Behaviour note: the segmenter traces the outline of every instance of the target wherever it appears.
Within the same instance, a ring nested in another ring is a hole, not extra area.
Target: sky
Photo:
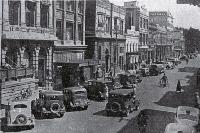
[[[174,26],[186,28],[194,27],[192,28],[200,29],[200,7],[192,6],[194,5],[184,4],[176,4],[176,0],[138,0],[139,2],[140,3],[145,5],[148,11],[170,11],[174,18]],[[123,6],[125,1],[133,1],[131,0],[108,0],[111,2],[117,5]]]

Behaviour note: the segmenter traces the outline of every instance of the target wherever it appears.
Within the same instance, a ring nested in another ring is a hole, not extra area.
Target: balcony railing
[[[15,79],[19,78],[32,77],[34,73],[34,70],[31,68],[15,68],[13,69],[0,69],[0,79],[2,80],[4,79],[9,80],[15,78]]]

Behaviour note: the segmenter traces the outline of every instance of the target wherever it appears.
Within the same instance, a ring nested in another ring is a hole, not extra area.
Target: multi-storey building
[[[2,101],[9,101],[13,99],[17,99],[22,98],[27,91],[34,93],[36,88],[37,88],[35,82],[39,82],[39,86],[44,87],[48,89],[52,89],[52,49],[54,42],[57,38],[55,37],[53,28],[52,7],[52,0],[45,1],[33,0],[35,1],[15,0],[12,1],[8,0],[1,0],[0,5],[1,5],[2,13],[0,16],[2,17],[1,22],[2,27],[1,32],[1,77],[2,85],[1,94]]]
[[[153,12],[149,12],[149,15],[150,23],[157,24],[158,26],[158,37],[156,47],[157,45],[157,52],[158,52],[160,56],[157,56],[157,59],[162,61],[163,60],[164,60],[170,56],[173,56],[173,42],[174,42],[172,38],[173,34],[172,34],[174,29],[173,22],[173,17],[170,12],[164,11],[155,11]]]
[[[140,58],[140,62],[143,61],[147,61],[148,57],[148,37],[149,19],[149,15],[147,10],[144,5],[142,6],[139,5],[141,4],[137,1],[132,1],[128,2],[124,2],[124,6],[126,10],[126,30],[131,28],[131,26],[135,26],[136,31],[139,31],[140,34],[139,39],[140,44],[139,47]]]
[[[139,40],[139,31],[135,31],[135,27],[133,26],[131,26],[131,29],[127,29],[127,32],[125,33],[126,39],[126,48],[125,46],[126,60],[127,70],[134,70],[138,68],[139,66],[138,67],[139,54],[138,50]]]
[[[184,54],[185,52],[185,41],[183,33],[183,30],[181,29],[176,28],[173,32],[172,34],[173,34],[172,38],[173,38],[174,43],[173,47],[174,46],[173,48],[174,56],[178,58]]]
[[[115,5],[111,3],[107,0],[93,0],[95,1],[88,0],[86,3],[86,45],[88,45],[85,55],[87,59],[92,59],[96,61],[98,65],[104,66],[101,68],[105,71],[103,72],[107,72],[111,69],[114,74],[118,72],[120,70],[124,70],[125,68],[125,50],[124,52],[125,44],[125,38],[124,34],[125,28],[125,10],[121,7]]]
[[[54,51],[53,55],[54,71],[54,81],[56,85],[62,84],[66,87],[76,85],[83,77],[83,67],[85,66],[84,61],[84,52],[87,47],[85,44],[85,9],[86,5],[85,0],[66,0],[68,1],[60,0],[56,0],[58,1],[54,1],[54,21],[55,25],[54,29],[56,32],[56,36],[58,39],[55,43]]]

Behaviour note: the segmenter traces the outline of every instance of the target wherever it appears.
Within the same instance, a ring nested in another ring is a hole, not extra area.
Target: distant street
[[[50,119],[36,120],[36,124],[33,130],[20,131],[26,133],[80,133],[127,133],[132,132],[137,133],[138,131],[136,122],[135,118],[142,109],[146,109],[151,117],[151,121],[147,127],[148,133],[162,133],[166,125],[167,124],[174,121],[174,114],[177,106],[182,105],[192,105],[194,101],[192,97],[193,95],[194,81],[192,76],[195,71],[200,65],[200,56],[195,59],[191,59],[187,66],[184,60],[179,66],[172,70],[165,70],[169,80],[169,86],[165,88],[159,87],[159,80],[161,76],[157,76],[145,77],[142,82],[143,83],[138,84],[137,95],[141,102],[140,110],[132,113],[131,113],[129,117],[107,117],[105,111],[104,112],[106,102],[96,102],[92,101],[87,111],[82,111],[66,112],[63,118],[54,119]],[[184,90],[182,94],[178,95],[174,92],[179,79]]]

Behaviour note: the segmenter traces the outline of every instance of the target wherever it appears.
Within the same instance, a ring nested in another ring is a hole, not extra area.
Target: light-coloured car
[[[35,123],[35,119],[31,112],[31,105],[29,101],[23,100],[17,100],[19,101],[14,101],[9,103],[8,108],[7,108],[5,113],[6,119],[6,125],[4,126],[9,127],[20,127],[24,126],[22,127],[28,126],[26,127],[34,128]]]
[[[194,126],[198,125],[199,121],[199,109],[193,107],[185,106],[179,106],[177,109],[175,117],[175,121],[179,123],[180,123],[190,126]]]
[[[170,123],[166,126],[165,131],[164,133],[196,133],[196,131],[194,127],[179,123]]]

